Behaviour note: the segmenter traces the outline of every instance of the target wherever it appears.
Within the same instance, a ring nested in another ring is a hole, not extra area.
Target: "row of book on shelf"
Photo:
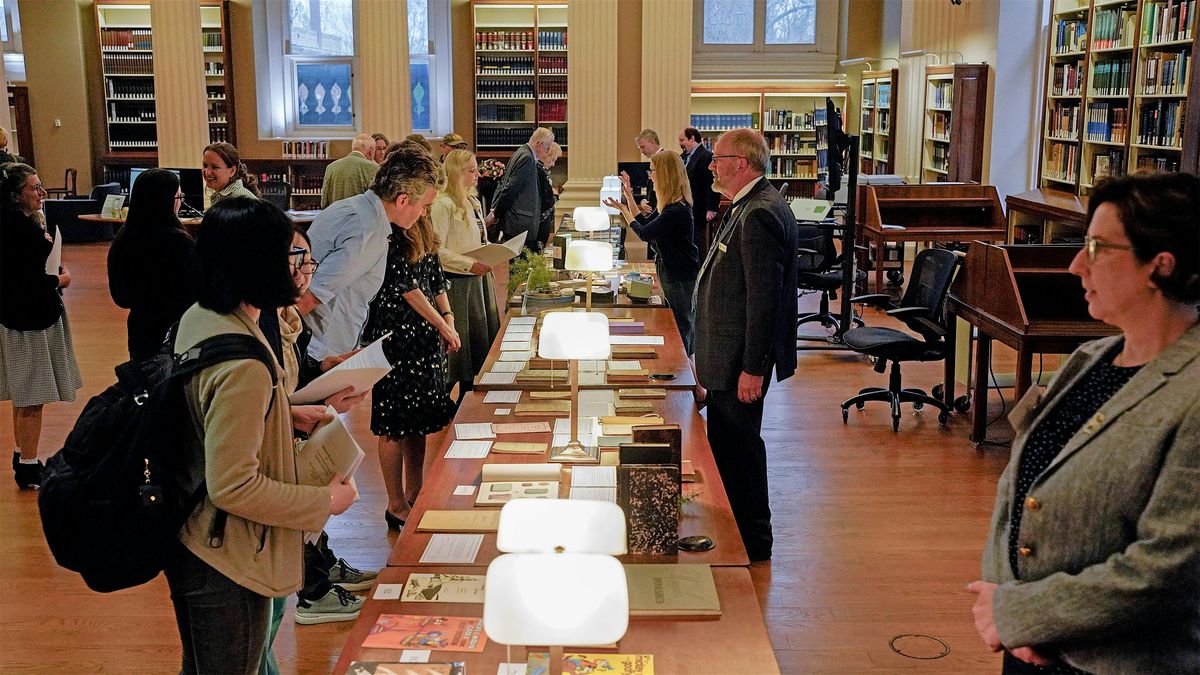
[[[1139,91],[1143,94],[1184,94],[1186,91],[1190,53],[1186,51],[1178,52],[1155,52],[1146,56],[1141,63],[1141,75],[1139,85]]]
[[[1195,0],[1149,0],[1142,5],[1141,38],[1142,44],[1191,39],[1194,20]]]
[[[101,31],[100,40],[102,49],[106,51],[115,50],[152,50],[152,37],[150,29],[110,29],[106,28]]]
[[[1083,85],[1084,73],[1083,60],[1079,61],[1057,64],[1053,68],[1052,95],[1057,96],[1079,96]]]
[[[1135,30],[1136,6],[1120,6],[1095,10],[1092,43],[1092,49],[1105,49],[1109,48],[1131,46]]]
[[[476,58],[477,65],[476,70],[477,74],[488,75],[534,75],[534,62],[532,57],[508,57],[486,56],[481,55]]]
[[[709,130],[719,130],[748,127],[756,129],[759,125],[759,113],[746,113],[744,114],[692,114],[690,118],[692,127],[702,131]]]
[[[943,111],[935,111],[929,117],[928,122],[927,135],[931,138],[944,141],[949,141],[951,129],[951,113]]]
[[[953,82],[950,80],[933,80],[929,82],[929,99],[928,106],[937,108],[951,108],[953,103]]]
[[[535,80],[515,79],[491,80],[478,79],[476,83],[476,95],[481,98],[533,98],[535,90]]]
[[[153,58],[151,53],[139,53],[121,54],[105,53],[103,57],[103,69],[105,74],[130,74],[153,75]]]
[[[1043,173],[1045,177],[1063,181],[1072,182],[1076,181],[1079,152],[1079,146],[1075,144],[1055,142],[1051,142],[1046,149],[1046,154],[1043,166]]]
[[[504,50],[508,51],[533,50],[535,42],[535,32],[530,30],[520,31],[475,31],[475,49],[482,51]],[[567,50],[567,32],[563,30],[548,30],[536,32],[536,38],[537,48],[543,50]]]
[[[1131,58],[1127,57],[1117,59],[1100,61],[1094,64],[1090,88],[1093,95],[1103,95],[1124,96],[1129,94],[1130,88]]]
[[[1053,47],[1053,54],[1057,55],[1074,53],[1084,51],[1086,43],[1088,23],[1086,18],[1074,18],[1072,19],[1061,19],[1056,23]]]
[[[1088,106],[1086,124],[1086,140],[1119,143],[1124,143],[1127,137],[1129,122],[1129,110],[1126,105],[1103,102],[1089,102]]]
[[[791,158],[787,157],[773,157],[770,164],[768,176],[778,178],[817,179],[818,170],[817,159],[814,152],[814,157]]]
[[[1181,147],[1183,126],[1186,114],[1186,100],[1169,100],[1160,99],[1150,102],[1144,102],[1139,109],[1138,144],[1170,147]]]
[[[1067,103],[1056,101],[1048,118],[1047,135],[1052,138],[1067,140],[1078,140],[1079,135],[1078,120],[1080,107],[1078,102]]]
[[[282,159],[325,159],[329,158],[329,141],[297,140],[295,141],[282,141]]]
[[[765,114],[765,127],[770,130],[812,130],[814,123],[814,112],[795,112],[789,109],[781,109],[769,108]]]

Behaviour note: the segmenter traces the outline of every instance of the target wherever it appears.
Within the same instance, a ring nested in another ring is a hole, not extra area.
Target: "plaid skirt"
[[[26,407],[62,401],[74,401],[77,390],[83,385],[74,350],[70,328],[65,309],[56,322],[45,330],[18,331],[0,325],[0,400],[10,400],[15,407]]]

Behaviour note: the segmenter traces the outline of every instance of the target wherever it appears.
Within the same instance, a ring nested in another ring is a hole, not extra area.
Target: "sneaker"
[[[334,585],[326,595],[310,603],[303,600],[298,601],[295,616],[295,623],[305,625],[343,621],[352,621],[357,618],[364,604],[364,600],[358,597],[341,587]]]
[[[366,590],[372,587],[378,574],[374,571],[363,571],[353,567],[340,557],[332,567],[329,574],[329,581],[350,591],[359,591]]]

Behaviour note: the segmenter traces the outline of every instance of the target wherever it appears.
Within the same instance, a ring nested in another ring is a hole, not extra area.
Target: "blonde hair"
[[[751,129],[744,128],[732,130],[723,134],[718,140],[723,139],[731,146],[734,154],[742,156],[746,159],[749,166],[761,174],[766,174],[769,158],[769,149],[763,135]]]
[[[6,149],[9,143],[9,139],[7,131],[0,125],[0,149]]]
[[[672,150],[664,149],[650,157],[650,164],[655,173],[654,178],[654,188],[658,205],[661,209],[667,205],[683,200],[690,206],[694,203],[690,185],[683,162],[679,154]]]
[[[456,207],[465,210],[469,215],[473,210],[473,206],[470,200],[479,194],[475,187],[465,188],[462,184],[462,175],[468,165],[475,160],[474,154],[467,150],[456,149],[446,154],[443,164],[446,180],[444,192]]]
[[[655,130],[647,128],[638,132],[634,139],[636,144],[637,143],[643,140],[650,140],[661,147],[660,137]]]

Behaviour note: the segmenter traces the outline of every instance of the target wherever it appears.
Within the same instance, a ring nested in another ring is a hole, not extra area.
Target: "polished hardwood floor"
[[[784,673],[859,673],[902,670],[964,674],[998,672],[1000,659],[986,650],[975,636],[965,584],[976,578],[997,479],[1009,456],[1003,444],[974,449],[967,439],[968,417],[955,414],[947,428],[938,427],[935,414],[905,414],[900,433],[892,433],[887,407],[876,403],[842,424],[838,403],[863,387],[887,384],[862,358],[847,352],[801,352],[797,376],[771,387],[764,417],[776,541],[773,561],[751,569],[779,664]],[[34,492],[21,492],[6,478],[0,499],[0,673],[68,672],[165,673],[178,670],[179,642],[164,579],[107,596],[89,591],[78,576],[56,566],[42,538]],[[58,449],[86,400],[113,382],[112,368],[125,357],[124,312],[112,305],[104,271],[107,244],[68,245],[63,255],[74,276],[66,301],[85,385],[75,402],[47,405],[40,455],[44,460]],[[335,552],[362,568],[382,567],[395,538],[383,524],[385,496],[368,427],[369,404],[352,412],[352,431],[370,456],[359,473],[360,502],[328,524]],[[324,673],[330,671],[351,624],[295,625],[292,620],[293,599],[274,648],[284,673]],[[905,365],[905,385],[929,388],[940,380],[940,364]],[[9,403],[0,404],[0,449],[13,448]],[[1010,432],[1002,420],[990,428],[990,435],[1002,443]],[[888,325],[887,317],[873,312],[866,317],[871,325]],[[1011,353],[997,354],[998,371],[1012,363]],[[942,646],[922,637],[944,641],[950,653],[938,659]],[[992,417],[1000,414],[1000,400],[993,392]]]

